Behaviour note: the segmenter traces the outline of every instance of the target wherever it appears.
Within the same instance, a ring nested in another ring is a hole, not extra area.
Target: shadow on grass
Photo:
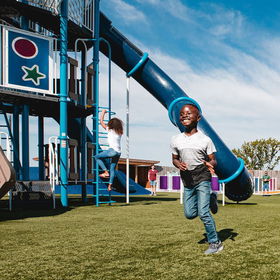
[[[73,209],[73,207],[62,207],[59,200],[56,201],[56,209],[53,209],[53,205],[51,200],[46,202],[42,201],[33,201],[29,203],[13,203],[12,205],[12,209],[10,212],[9,209],[8,200],[0,200],[0,221],[16,220],[34,217],[41,217],[54,216],[62,214]]]
[[[257,203],[242,202],[229,202],[225,201],[225,204],[228,205],[241,205],[239,206],[246,205],[257,205]],[[222,204],[222,200],[218,200],[218,203],[221,204]]]
[[[90,206],[95,206],[95,202],[93,198],[88,198],[85,204],[80,197],[70,198],[69,196],[68,201],[68,207],[62,207],[61,203],[59,198],[56,199],[56,209],[53,209],[53,205],[52,200],[44,201],[29,201],[13,202],[12,211],[9,211],[9,207],[8,200],[0,200],[0,221],[15,220],[28,218],[33,217],[41,217],[54,216],[59,215],[71,210],[79,207]],[[147,205],[158,204],[159,202],[174,201],[179,199],[175,197],[169,197],[160,195],[158,196],[130,196],[130,204],[126,204],[126,196],[112,196],[112,200],[118,203],[124,203],[120,205],[114,205],[114,202],[111,206],[120,207],[132,205],[139,202],[143,205]],[[100,200],[108,200],[108,197],[104,197]],[[106,205],[110,206],[106,202],[105,206]]]
[[[238,233],[234,232],[233,229],[223,229],[219,231],[218,234],[219,239],[223,242],[228,239],[233,240],[231,241],[235,241],[235,237],[239,236],[238,235]],[[204,235],[203,233],[204,237],[204,238],[197,242],[200,244],[204,244],[207,243],[207,237],[205,232]]]
[[[112,196],[112,200],[116,201],[118,203],[124,203],[120,205],[115,205],[115,207],[133,206],[134,203],[139,205],[139,203],[142,205],[150,205],[157,204],[163,202],[167,202],[176,201],[180,198],[172,197],[168,197],[163,195],[151,196],[144,195],[142,196],[136,196],[130,195],[129,200],[130,204],[126,204],[126,197],[124,196]],[[115,204],[111,205],[114,206],[114,205]]]

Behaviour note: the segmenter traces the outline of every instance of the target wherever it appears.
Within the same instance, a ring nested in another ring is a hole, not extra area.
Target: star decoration
[[[42,79],[46,78],[46,75],[40,72],[39,71],[39,66],[35,64],[35,65],[32,66],[32,68],[26,67],[28,66],[23,66],[21,67],[25,74],[24,75],[22,78],[24,81],[32,81],[36,86],[40,85],[40,79]]]

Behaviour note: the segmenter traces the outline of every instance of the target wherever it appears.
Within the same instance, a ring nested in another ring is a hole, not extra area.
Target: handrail
[[[109,121],[111,118],[111,86],[111,64],[112,58],[111,60],[112,54],[112,52],[110,43],[105,39],[101,37],[99,39],[99,45],[102,40],[107,46],[108,48],[108,92],[109,106]]]
[[[75,45],[74,50],[75,56],[75,60],[77,60],[77,45],[79,41],[81,41],[83,45],[85,52],[85,61],[87,61],[87,46],[84,41],[84,39],[79,38],[75,40]],[[75,93],[79,92],[78,91],[78,80],[75,80]],[[84,94],[84,98],[83,103],[82,105],[86,105],[86,94]],[[85,76],[85,72],[86,72],[84,68],[84,78]]]
[[[127,77],[131,77],[144,63],[148,58],[148,53],[144,53],[141,59],[140,60],[133,68],[128,74],[127,72]]]
[[[49,178],[52,191],[53,201],[53,208],[55,208],[55,185],[58,185],[59,181],[58,176],[58,138],[57,136],[53,136],[49,138]],[[54,146],[53,148],[53,144],[54,142]]]

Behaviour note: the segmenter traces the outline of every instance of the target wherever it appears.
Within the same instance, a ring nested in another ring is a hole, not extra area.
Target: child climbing
[[[108,191],[112,191],[112,186],[115,175],[115,170],[121,154],[121,137],[123,133],[123,123],[120,119],[116,118],[112,118],[107,125],[104,121],[104,117],[107,112],[104,108],[101,113],[100,120],[101,125],[108,133],[107,139],[109,147],[108,150],[105,150],[94,156],[97,162],[100,167],[104,172],[99,175],[102,178],[109,178]],[[107,168],[104,160],[109,159],[110,163],[109,164],[109,168]]]

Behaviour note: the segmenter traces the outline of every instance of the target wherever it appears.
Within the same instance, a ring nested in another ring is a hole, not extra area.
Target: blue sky
[[[263,138],[273,137],[279,139],[280,69],[280,54],[279,50],[280,42],[280,13],[280,2],[276,1],[230,0],[224,1],[168,0],[100,0],[101,11],[111,20],[113,25],[131,41],[143,51],[148,52],[151,59],[155,62],[180,86],[184,89],[189,96],[196,99],[202,107],[206,118],[224,141],[231,149],[240,147],[243,142]],[[144,89],[132,79],[131,83],[130,140],[130,155],[135,158],[160,160],[162,165],[171,165],[169,145],[171,136],[179,131],[169,122],[166,110]],[[114,65],[112,82],[113,92],[113,108],[121,118],[125,120],[125,73]],[[101,94],[105,94],[106,88],[106,61],[104,57],[101,61]],[[125,156],[125,143],[123,143],[123,156]]]

